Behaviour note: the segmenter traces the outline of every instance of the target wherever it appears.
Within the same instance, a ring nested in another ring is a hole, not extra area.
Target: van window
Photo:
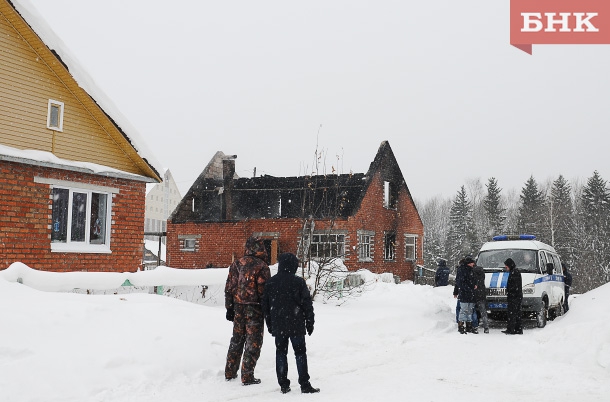
[[[540,251],[540,272],[544,275],[546,275],[546,269],[547,259],[546,254],[542,251]]]
[[[480,252],[476,264],[490,271],[499,271],[504,270],[504,261],[508,258],[512,258],[520,272],[538,273],[536,250],[506,249],[502,250],[488,250]]]
[[[562,269],[561,263],[558,255],[552,255],[554,264],[554,274],[561,275],[563,274]]]

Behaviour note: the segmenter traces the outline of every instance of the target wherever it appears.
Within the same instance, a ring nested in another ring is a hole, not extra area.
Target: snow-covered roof
[[[59,158],[50,152],[37,150],[23,150],[1,145],[0,146],[0,160],[5,160],[23,163],[29,163],[46,166],[56,167],[95,174],[132,179],[136,179],[143,176],[134,174],[102,165],[86,162],[80,162]]]
[[[160,175],[163,171],[163,167],[156,159],[144,140],[124,115],[120,112],[118,108],[103,92],[71,53],[63,42],[53,31],[29,0],[11,0],[15,9],[37,34],[49,49],[53,50],[67,67],[70,73],[80,87],[84,89],[95,101],[99,106],[114,122],[117,127],[122,131],[138,154],[143,159]]]

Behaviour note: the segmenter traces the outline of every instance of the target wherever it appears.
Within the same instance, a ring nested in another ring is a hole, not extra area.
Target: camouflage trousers
[[[264,327],[264,319],[261,305],[256,305],[236,304],[234,308],[235,314],[233,324],[233,332],[228,351],[225,372],[225,378],[229,379],[236,378],[238,369],[241,361],[241,378],[242,382],[252,380],[256,364],[259,357],[263,341]]]

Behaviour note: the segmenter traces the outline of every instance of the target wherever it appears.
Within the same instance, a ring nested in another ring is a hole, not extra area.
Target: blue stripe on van
[[[495,288],[497,287],[497,283],[499,276],[500,273],[493,273],[491,277],[490,283],[489,287],[491,288]]]
[[[501,274],[503,275],[502,277],[501,288],[506,288],[507,286],[507,282],[509,277],[509,273],[505,272]]]
[[[492,274],[489,287],[492,288],[506,288],[507,284],[508,277],[508,273],[504,272],[496,272]]]
[[[561,275],[548,275],[541,277],[534,280],[534,284],[545,282],[553,281],[560,282],[564,282],[564,277]]]

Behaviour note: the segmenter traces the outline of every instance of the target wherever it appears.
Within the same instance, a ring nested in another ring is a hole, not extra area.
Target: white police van
[[[508,258],[512,259],[521,273],[523,294],[522,311],[536,318],[538,328],[546,326],[547,318],[551,320],[563,314],[563,307],[565,298],[564,289],[564,278],[560,258],[554,248],[535,239],[534,235],[519,235],[511,236],[503,235],[494,237],[493,241],[485,243],[482,247],[477,258],[477,265],[483,267],[485,272],[485,282],[487,290],[487,306],[491,318],[499,318],[506,314],[507,308],[506,287],[509,273],[504,271],[504,261]]]

